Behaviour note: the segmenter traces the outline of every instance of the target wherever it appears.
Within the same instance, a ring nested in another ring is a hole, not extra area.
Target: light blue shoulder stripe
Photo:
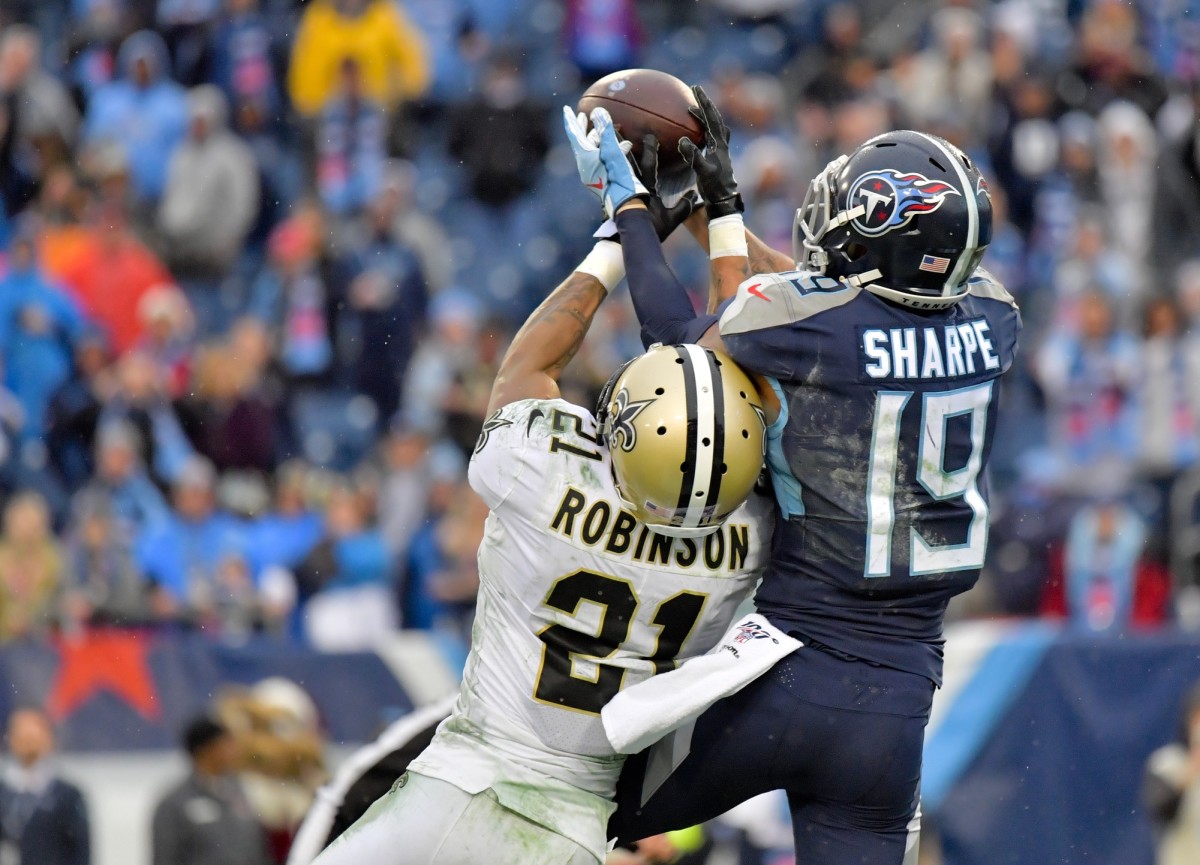
[[[789,405],[780,383],[775,377],[765,377],[770,384],[781,406],[779,417],[769,425],[766,430],[767,444],[766,460],[772,480],[773,490],[782,519],[787,519],[794,516],[803,516],[805,512],[802,496],[802,486],[792,471],[784,453],[782,438],[789,416]]]

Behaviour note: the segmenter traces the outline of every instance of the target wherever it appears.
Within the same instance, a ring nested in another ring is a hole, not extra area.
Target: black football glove
[[[698,202],[691,192],[687,193],[677,202],[669,207],[664,203],[658,192],[658,156],[659,142],[654,134],[648,134],[643,137],[641,155],[635,164],[641,181],[650,194],[642,199],[651,217],[659,240],[663,241],[690,216]]]
[[[700,85],[693,85],[692,90],[699,107],[688,109],[690,113],[700,121],[705,130],[705,147],[703,151],[689,138],[684,137],[679,140],[679,151],[683,159],[695,172],[699,189],[704,200],[709,218],[713,219],[745,211],[734,174],[729,149],[730,132],[719,112]]]

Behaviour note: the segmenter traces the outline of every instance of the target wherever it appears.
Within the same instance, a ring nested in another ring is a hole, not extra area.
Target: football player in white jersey
[[[771,503],[752,491],[760,473],[765,429],[759,397],[748,377],[727,358],[692,345],[658,346],[619,369],[606,386],[596,414],[561,399],[556,379],[580,345],[598,306],[624,273],[618,244],[604,240],[535,312],[514,339],[494,384],[489,412],[469,468],[469,483],[491,508],[479,556],[480,588],[471,650],[455,711],[397,784],[318,858],[317,865],[594,865],[606,857],[606,824],[622,762],[605,737],[600,710],[618,691],[713,648],[756,583],[771,530]]]

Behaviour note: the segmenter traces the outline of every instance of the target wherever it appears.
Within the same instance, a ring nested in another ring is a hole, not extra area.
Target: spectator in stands
[[[155,808],[152,825],[152,865],[267,865],[270,861],[264,832],[255,819],[235,774],[240,767],[241,754],[235,739],[223,724],[206,715],[192,720],[183,731],[182,745],[192,765],[189,776],[165,795]]]
[[[8,718],[7,731],[8,749],[12,759],[0,782],[0,846],[10,852],[9,861],[35,865],[91,865],[89,821],[85,799],[77,787],[59,776],[52,763],[55,746],[55,731],[50,717],[40,708],[22,707],[14,710]]]
[[[319,239],[316,225],[307,220],[295,217],[276,228],[269,241],[269,258],[251,291],[250,313],[275,335],[280,363],[288,378],[301,381],[319,379],[330,369],[333,359],[333,324],[336,301],[328,290],[318,267]]]
[[[449,239],[443,226],[422,208],[418,207],[414,198],[417,170],[413,164],[402,160],[390,160],[385,166],[382,183],[370,205],[360,230],[367,231],[371,222],[378,226],[378,231],[385,232],[398,244],[412,250],[419,260],[430,294],[436,294],[449,285],[454,271]]]
[[[29,482],[28,474],[23,471],[23,461],[21,457],[21,434],[25,421],[24,412],[18,399],[6,386],[0,383],[0,487],[7,491],[20,488]],[[2,363],[0,363],[0,382],[3,378],[2,371]]]
[[[107,338],[99,329],[91,327],[81,335],[75,347],[73,375],[52,397],[48,412],[46,441],[51,463],[68,489],[77,489],[87,481],[93,470],[93,440],[101,406],[100,399],[112,386],[111,361]]]
[[[1148,54],[1142,49],[1140,18],[1136,7],[1116,2],[1089,4],[1078,23],[1078,34],[1074,42],[1075,58],[1059,87],[1070,105],[1097,114],[1114,100],[1131,100],[1149,116],[1156,113],[1167,97],[1165,84],[1153,71]]]
[[[99,87],[89,102],[84,129],[84,140],[89,143],[110,140],[120,143],[131,157],[130,166],[134,189],[141,200],[156,201],[165,186],[170,156],[185,134],[187,126],[186,96],[182,88],[169,77],[166,49],[161,38],[151,30],[132,34],[122,45],[119,60],[123,77]]]
[[[793,101],[802,97],[828,107],[840,102],[860,97],[874,82],[877,75],[876,63],[870,55],[864,42],[862,11],[851,2],[838,2],[826,7],[823,16],[820,42],[807,51],[799,53],[783,71],[781,79]]]
[[[26,439],[39,438],[44,434],[48,407],[53,395],[68,379],[72,371],[72,346],[85,327],[84,317],[73,300],[48,280],[37,264],[35,234],[32,225],[23,224],[18,227],[9,250],[8,271],[0,280],[0,355],[4,356],[8,385],[22,406],[25,419],[23,435]]]
[[[563,28],[568,56],[585,82],[590,82],[615,71],[639,66],[638,59],[643,39],[634,0],[568,0]]]
[[[1160,268],[1172,270],[1187,260],[1200,254],[1200,216],[1193,203],[1200,199],[1200,125],[1197,121],[1200,104],[1200,81],[1190,86],[1187,112],[1178,130],[1167,130],[1158,167],[1159,179],[1153,229],[1154,257]]]
[[[0,41],[0,85],[7,91],[16,92],[18,131],[20,144],[37,152],[42,175],[51,166],[68,162],[78,131],[80,119],[78,111],[67,89],[59,79],[45,70],[42,65],[41,37],[35,29],[27,25],[15,25],[6,28]]]
[[[1161,570],[1149,568],[1143,559],[1146,531],[1142,519],[1127,505],[1114,500],[1083,507],[1071,522],[1064,554],[1064,589],[1067,619],[1076,627],[1097,632],[1124,632],[1132,625],[1156,625],[1164,621],[1165,576]]]
[[[298,567],[322,538],[324,533],[321,516],[309,508],[307,489],[309,468],[300,461],[291,461],[280,466],[275,473],[275,488],[272,508],[257,519],[250,528],[249,551],[257,575],[269,568],[276,567],[291,571]]]
[[[1089,293],[1098,292],[1103,293],[1114,311],[1117,322],[1124,327],[1132,327],[1137,310],[1134,293],[1130,289],[1135,280],[1134,266],[1127,255],[1107,241],[1108,230],[1103,209],[1097,205],[1080,209],[1075,222],[1073,236],[1068,247],[1061,251],[1061,259],[1053,274],[1054,322],[1059,329],[1075,330],[1080,326],[1081,306]]]
[[[237,257],[258,213],[259,178],[253,154],[247,145],[227,128],[228,105],[222,92],[213,85],[203,85],[188,94],[189,127],[187,137],[172,154],[163,196],[158,210],[158,223],[166,245],[167,259],[173,273],[181,279],[184,287],[193,286],[192,304],[198,311],[213,308],[219,279],[226,275]],[[221,322],[210,320],[201,332],[208,332]]]
[[[87,625],[103,625],[127,627],[151,623],[148,588],[134,560],[132,540],[127,528],[117,516],[113,500],[96,490],[86,489],[77,494],[72,501],[70,520],[66,532],[66,587],[63,601],[64,629],[75,632]]]
[[[480,406],[480,387],[502,355],[505,332],[494,323],[483,321],[479,301],[463,289],[449,289],[435,298],[430,308],[431,329],[417,351],[409,368],[404,387],[404,415],[409,422],[424,430],[439,434],[445,432],[469,454],[476,434],[466,429],[478,430],[485,406]]]
[[[401,416],[393,419],[389,433],[382,445],[384,473],[379,492],[378,511],[381,532],[393,556],[400,561],[404,561],[413,538],[425,520],[430,486],[429,455],[430,437]]]
[[[404,603],[407,627],[441,629],[454,636],[464,644],[468,643],[478,587],[478,572],[474,551],[482,537],[486,509],[459,476],[461,465],[443,453],[433,468],[434,482],[430,497],[431,520],[414,538],[411,546]]]
[[[303,116],[314,117],[327,108],[338,92],[345,60],[351,60],[361,75],[363,97],[388,109],[420,96],[428,85],[430,70],[423,37],[413,26],[398,5],[387,0],[313,0],[303,13],[292,49],[288,86],[293,105]]]
[[[279,48],[276,35],[262,14],[260,0],[225,0],[223,14],[214,34],[212,48],[212,80],[224,93],[236,116],[243,105],[254,105],[272,117],[280,106],[282,97],[277,72]]]
[[[403,627],[407,629],[432,629],[445,623],[450,617],[449,606],[439,599],[432,586],[446,564],[439,537],[439,530],[456,497],[463,494],[466,465],[465,458],[453,447],[439,447],[431,451],[426,463],[429,474],[429,491],[427,496],[423,523],[413,535],[404,564],[404,579],[399,592]]]
[[[240,621],[250,618],[256,602],[253,591],[236,563],[246,554],[246,528],[232,517],[216,508],[215,493],[216,476],[211,463],[197,456],[189,461],[173,486],[172,502],[174,511],[164,522],[151,527],[138,538],[135,548],[138,565],[152,584],[152,601],[157,615],[168,620],[180,620],[218,630],[228,616]]]
[[[499,52],[488,63],[478,95],[451,113],[448,144],[451,155],[460,160],[469,175],[471,192],[478,201],[492,208],[500,208],[529,193],[538,174],[538,167],[549,148],[546,113],[528,94],[519,59],[514,54]]]
[[[101,427],[96,436],[95,478],[84,488],[89,496],[103,498],[109,507],[113,528],[126,544],[131,544],[134,538],[166,520],[169,515],[169,509],[163,496],[149,478],[141,459],[142,448],[138,431],[132,424],[122,421],[112,421]]]
[[[275,436],[277,424],[273,406],[260,394],[258,388],[261,371],[255,366],[236,356],[229,345],[217,342],[202,350],[197,357],[190,396],[180,402],[185,427],[198,452],[210,460],[218,470],[246,469],[268,472],[275,463]]]
[[[91,321],[104,328],[115,353],[122,354],[134,345],[141,335],[141,321],[138,315],[138,305],[145,294],[156,287],[174,283],[169,273],[149,249],[133,234],[124,210],[114,203],[95,208],[85,235],[76,240],[71,250],[52,275],[60,279]]]
[[[332,98],[328,100],[317,121],[316,164],[317,189],[326,208],[336,215],[355,215],[374,197],[381,183],[386,160],[387,118],[384,108],[364,93],[361,69],[354,58],[345,58],[339,65],[338,86]]]
[[[49,513],[45,500],[38,493],[26,492],[12,497],[3,510],[3,533],[0,537],[0,643],[31,636],[45,636],[58,611],[57,605],[64,580],[64,562],[60,548],[51,530]]]
[[[329,651],[366,650],[393,631],[397,625],[392,592],[394,565],[382,535],[368,524],[359,492],[343,481],[334,486],[326,506],[324,537],[294,570],[301,599],[306,599],[303,613],[306,638],[315,648]]]
[[[1139,367],[1138,343],[1126,333],[1116,330],[1110,304],[1105,296],[1092,292],[1081,301],[1078,332],[1058,332],[1049,339],[1036,360],[1036,374],[1047,399],[1051,430],[1051,443],[1067,468],[1067,485],[1078,491],[1107,492],[1126,486],[1137,445],[1135,417],[1132,408]]]
[[[144,294],[138,304],[137,314],[142,325],[142,335],[136,349],[150,358],[163,372],[165,394],[172,399],[180,397],[188,388],[191,381],[193,344],[195,325],[192,309],[183,291],[174,285],[161,285]]]
[[[156,480],[165,485],[175,480],[195,453],[184,432],[179,416],[166,394],[165,372],[147,355],[132,351],[117,363],[114,384],[104,394],[92,417],[79,419],[80,424],[90,421],[92,433],[109,423],[123,421],[130,424],[137,431],[142,451],[142,462]]]
[[[346,318],[357,326],[355,377],[357,389],[374,400],[383,424],[399,408],[401,377],[411,361],[419,334],[424,331],[428,294],[425,276],[415,253],[399,242],[393,231],[392,212],[385,201],[379,206],[372,206],[346,254],[343,266],[348,271],[349,282],[344,292],[350,314]]]
[[[958,5],[938,10],[931,22],[936,43],[919,54],[897,83],[902,115],[908,124],[919,127],[927,125],[948,109],[960,114],[969,129],[985,129],[992,85],[992,66],[983,42],[985,24],[979,13]]]
[[[737,168],[740,185],[748,201],[752,202],[748,208],[748,227],[769,245],[777,249],[785,249],[790,242],[785,215],[790,209],[794,214],[794,202],[803,195],[799,194],[801,166],[795,145],[773,136],[764,136],[755,140],[743,150]]]
[[[1097,123],[1099,133],[1098,162],[1102,201],[1108,213],[1112,230],[1111,243],[1120,250],[1139,268],[1147,263],[1151,248],[1157,187],[1158,139],[1153,123],[1143,110],[1131,102],[1120,101],[1109,104],[1100,114]],[[1134,279],[1126,289],[1135,292],[1145,292],[1148,287],[1142,280]]]
[[[1200,393],[1197,388],[1197,377],[1200,373],[1200,347],[1183,337],[1179,311],[1173,300],[1167,297],[1158,297],[1150,302],[1145,312],[1144,335],[1140,381],[1136,389],[1139,401],[1140,431],[1139,469],[1142,476],[1150,481],[1158,493],[1157,517],[1152,528],[1159,533],[1165,528],[1167,498],[1174,480],[1195,462],[1200,453],[1200,403],[1195,402]]]
[[[163,35],[169,49],[174,77],[185,85],[191,87],[200,83],[209,66],[211,24],[221,6],[222,0],[156,0],[155,30]]]

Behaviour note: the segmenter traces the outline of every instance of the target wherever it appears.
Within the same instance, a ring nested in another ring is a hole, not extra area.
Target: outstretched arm
[[[624,273],[620,246],[610,241],[600,241],[582,264],[547,297],[531,315],[514,338],[501,364],[489,400],[488,413],[520,399],[551,399],[559,396],[558,378],[577,352],[591,324],[593,317],[610,288],[620,282]]]
[[[780,252],[772,248],[746,227],[745,234],[750,275],[791,271],[797,267],[796,263],[790,254]],[[702,249],[707,253],[709,249],[709,236],[707,215],[703,209],[697,209],[689,217],[684,224]],[[731,297],[732,293],[720,296],[719,287],[714,283],[709,302],[709,312]]]
[[[714,313],[697,317],[686,289],[673,272],[665,258],[649,215],[639,200],[632,199],[620,207],[615,219],[626,259],[630,264],[628,279],[631,298],[642,329],[643,344],[648,345],[657,342],[667,344],[695,343],[718,320]]]

